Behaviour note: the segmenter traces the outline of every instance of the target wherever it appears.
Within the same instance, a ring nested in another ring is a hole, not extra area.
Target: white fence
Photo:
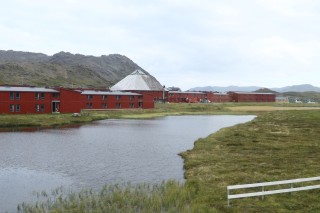
[[[298,183],[315,181],[319,181],[320,177],[314,177],[310,178],[306,178],[287,180],[270,182],[258,183],[251,184],[237,185],[227,186],[227,190],[228,196],[227,195],[228,202],[228,206],[230,206],[230,200],[233,199],[243,198],[250,197],[260,196],[264,197],[264,195],[278,194],[281,193],[294,192],[308,190],[315,189],[319,189],[320,185],[314,185],[298,187],[294,187],[294,183]],[[255,188],[257,187],[261,187],[261,191],[248,193],[236,194],[230,194],[231,189],[232,190],[243,189],[251,188]],[[285,185],[283,184],[287,184],[291,187],[289,188],[265,191],[265,186]]]

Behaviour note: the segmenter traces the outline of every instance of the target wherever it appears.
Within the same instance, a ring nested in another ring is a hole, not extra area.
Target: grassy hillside
[[[83,87],[107,87],[113,83],[103,78],[99,75],[91,70],[85,67],[81,66],[70,67],[70,68],[57,64],[48,64],[38,63],[34,64],[24,63],[20,64],[9,63],[5,64],[0,64],[0,84],[19,85],[27,84],[26,85],[46,86]]]
[[[42,54],[23,52],[11,51],[0,51],[0,84],[23,85],[46,86],[82,87],[109,87],[113,85],[123,78],[137,69],[144,70],[124,55],[115,54],[97,57],[63,52],[58,53],[52,56],[49,56]]]

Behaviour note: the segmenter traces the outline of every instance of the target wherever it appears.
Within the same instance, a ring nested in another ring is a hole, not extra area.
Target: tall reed
[[[136,212],[193,212],[190,203],[194,196],[194,190],[192,190],[186,186],[176,181],[171,180],[157,184],[145,184],[133,185],[129,184],[123,185],[106,185],[99,191],[89,190],[85,190],[78,192],[69,192],[62,188],[55,189],[49,194],[43,192],[38,194],[38,202],[34,203],[23,203],[18,205],[17,213],[34,213],[51,212],[58,213],[66,212],[70,213],[87,212]]]

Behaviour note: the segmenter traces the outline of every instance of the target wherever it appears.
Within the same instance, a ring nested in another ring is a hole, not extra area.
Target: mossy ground
[[[251,198],[244,198],[231,201],[231,207],[227,208],[227,194],[226,187],[230,185],[243,184],[319,176],[320,166],[320,121],[320,111],[294,111],[283,111],[269,112],[259,115],[257,118],[250,122],[221,130],[204,139],[200,139],[195,142],[194,148],[181,154],[185,160],[185,176],[187,180],[187,184],[193,184],[198,190],[197,195],[193,202],[196,205],[210,206],[212,211],[225,212],[287,212],[291,211],[302,212],[315,212],[320,211],[320,202],[319,190],[283,194],[266,196],[263,201],[259,197]]]

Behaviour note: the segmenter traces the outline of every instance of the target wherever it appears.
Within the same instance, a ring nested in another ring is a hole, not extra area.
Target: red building
[[[51,113],[59,110],[60,102],[59,91],[52,89],[33,87],[20,87],[0,86],[0,113],[11,114],[23,114],[32,113],[36,114],[45,113]]]
[[[151,98],[156,102],[159,102],[166,101],[166,97],[168,96],[168,91],[165,90],[164,86],[163,86],[158,82],[156,78],[140,70],[135,70],[134,72],[127,76],[109,89],[113,90],[111,91],[121,91],[132,92],[142,94]]]
[[[169,92],[165,90],[161,91],[142,90],[124,90],[122,91],[137,93],[141,94],[145,97],[148,97],[152,99],[154,103],[155,102],[162,102],[163,100],[167,101],[168,93]]]
[[[231,98],[229,94],[222,93],[212,92],[204,92],[206,93],[208,102],[218,103],[229,102],[231,101]]]
[[[168,99],[167,97],[168,102],[173,103],[196,103],[201,102],[207,99],[207,94],[202,92],[187,92],[173,91],[169,91],[168,94]]]
[[[145,109],[150,108],[154,108],[154,103],[152,98],[145,97],[141,94],[128,92],[114,92],[106,91],[84,90],[76,90],[60,88],[60,92],[61,102],[60,106],[61,112],[68,113],[80,112],[82,109],[91,110],[96,110],[119,109],[132,109],[143,108]]]
[[[145,109],[154,108],[154,101],[152,96],[128,92],[113,92],[107,91],[85,90],[78,90],[61,88],[57,89],[53,89],[32,87],[20,87],[0,86],[0,114],[25,114],[30,113],[34,114],[41,113],[78,113],[82,110],[97,110],[120,109],[136,109],[141,108]]]
[[[276,95],[272,93],[263,93],[245,92],[228,92],[231,98],[231,101],[236,102],[275,102]]]

